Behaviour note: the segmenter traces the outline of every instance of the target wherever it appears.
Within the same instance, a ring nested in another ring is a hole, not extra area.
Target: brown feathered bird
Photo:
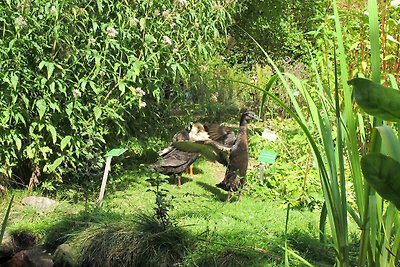
[[[248,153],[248,132],[247,125],[250,120],[258,120],[257,115],[251,111],[246,111],[241,116],[238,135],[234,138],[234,142],[232,142],[232,132],[229,132],[230,137],[227,130],[225,135],[216,134],[223,129],[218,128],[208,130],[209,137],[214,137],[210,140],[198,141],[197,142],[185,141],[173,142],[173,146],[183,151],[202,154],[207,159],[214,162],[216,161],[227,167],[224,179],[219,183],[216,186],[228,192],[227,202],[231,199],[233,192],[240,190],[244,182],[244,179],[247,172],[249,156]],[[221,140],[231,140],[225,144],[221,143]],[[220,137],[221,139],[215,138]]]
[[[179,188],[181,185],[181,181],[182,173],[189,168],[190,170],[190,175],[193,176],[192,164],[196,161],[200,154],[190,152],[182,151],[172,146],[168,146],[168,147],[159,152],[160,160],[155,163],[156,169],[161,173],[171,176],[177,176],[177,181]],[[175,134],[173,138],[173,142],[184,141],[198,141],[208,139],[208,135],[205,130],[203,125],[199,123],[194,123],[190,132],[186,131],[181,131]]]

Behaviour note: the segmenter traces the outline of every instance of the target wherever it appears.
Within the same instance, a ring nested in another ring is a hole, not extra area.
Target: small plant
[[[155,218],[161,222],[165,230],[167,227],[171,225],[171,223],[168,212],[174,207],[171,203],[171,199],[170,198],[169,199],[167,194],[168,190],[161,188],[161,184],[165,182],[165,180],[161,178],[159,174],[157,174],[156,178],[150,178],[146,180],[150,183],[153,188],[148,189],[147,191],[150,191],[154,193],[156,198],[155,201],[156,207],[154,208],[155,212]]]

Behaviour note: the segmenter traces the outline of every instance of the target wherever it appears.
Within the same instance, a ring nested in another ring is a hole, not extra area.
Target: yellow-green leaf
[[[70,142],[72,137],[68,135],[69,136],[65,136],[61,141],[60,149],[62,150],[68,145],[70,145]]]
[[[56,130],[54,126],[50,125],[46,125],[47,130],[49,131],[52,137],[53,144],[55,144],[57,139]]]
[[[14,135],[13,134],[13,139],[17,148],[17,150],[20,150],[22,146],[22,141],[18,136]]]
[[[102,113],[102,111],[100,107],[96,106],[93,111],[94,111],[95,118],[97,121],[100,117]]]

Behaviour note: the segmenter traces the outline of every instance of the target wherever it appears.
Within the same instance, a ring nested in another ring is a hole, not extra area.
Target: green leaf
[[[13,135],[13,139],[16,145],[18,151],[19,150],[20,150],[22,146],[22,141],[17,135]]]
[[[62,150],[68,145],[70,145],[70,143],[72,136],[68,136],[70,135],[66,136],[62,139],[60,147],[61,151]]]
[[[48,169],[46,169],[50,172],[54,172],[59,165],[63,162],[64,158],[64,156],[60,156],[62,157],[57,158],[52,164],[48,165]]]
[[[119,81],[118,84],[118,88],[121,93],[120,94],[121,97],[125,92],[126,90],[126,85],[123,81]]]
[[[384,120],[391,121],[400,121],[400,91],[392,88],[386,87],[374,82],[367,79],[359,78],[355,78],[347,82],[353,86],[354,90],[355,99],[358,105],[367,113],[373,116],[379,117]]]
[[[17,75],[16,74],[12,74],[11,79],[11,84],[14,89],[16,89],[16,88],[18,84],[19,79]]]
[[[66,108],[66,112],[69,118],[71,116],[74,106],[73,102],[72,102],[68,104],[67,104]]]
[[[148,43],[152,43],[157,42],[156,38],[152,35],[150,34],[146,34],[145,37],[145,42]]]
[[[370,153],[361,158],[361,165],[364,176],[366,180],[377,192],[381,197],[390,201],[400,210],[400,171],[400,162],[395,160],[390,157],[380,153]]]
[[[44,115],[46,111],[47,107],[46,102],[42,99],[40,99],[36,101],[36,104],[37,110],[39,114],[39,119],[43,119],[42,118]]]
[[[53,142],[53,144],[55,144],[57,139],[56,130],[54,126],[52,125],[46,125],[47,130],[51,133],[52,138]]]
[[[146,24],[146,19],[145,18],[141,18],[139,22],[140,27],[141,31],[145,30]]]
[[[96,106],[93,110],[95,117],[95,118],[97,121],[100,117],[102,113],[102,111],[100,107]]]
[[[47,79],[49,80],[53,73],[55,67],[54,64],[55,63],[47,62],[46,67],[47,65]]]
[[[46,63],[46,61],[41,61],[38,66],[39,70],[42,70],[44,66]]]

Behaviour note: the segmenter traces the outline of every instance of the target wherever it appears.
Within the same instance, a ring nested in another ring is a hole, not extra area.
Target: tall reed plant
[[[320,231],[324,234],[326,217],[330,226],[331,243],[335,250],[337,266],[350,266],[348,213],[360,228],[360,246],[357,266],[393,266],[398,263],[399,239],[399,213],[395,208],[394,204],[385,202],[375,190],[382,184],[381,178],[377,183],[378,187],[371,188],[371,180],[364,181],[363,170],[365,176],[384,175],[383,171],[370,170],[361,166],[360,144],[361,134],[372,137],[368,143],[370,152],[381,152],[398,160],[396,149],[389,151],[396,139],[393,131],[387,126],[380,126],[383,120],[376,116],[373,121],[374,130],[370,134],[365,126],[364,121],[368,121],[369,117],[361,111],[354,108],[351,86],[347,83],[350,79],[346,57],[346,53],[337,3],[332,0],[335,24],[336,48],[332,48],[334,52],[334,69],[330,70],[335,78],[334,93],[327,90],[315,63],[311,62],[315,75],[315,81],[308,82],[290,74],[282,73],[266,51],[258,44],[269,63],[274,69],[291,100],[294,110],[291,109],[269,91],[259,88],[266,95],[281,105],[295,119],[306,135],[316,162],[320,177],[325,203],[321,215]],[[372,78],[376,85],[380,83],[380,51],[379,38],[378,7],[376,1],[368,0],[368,6],[370,35],[371,43],[371,54]],[[302,109],[294,92],[299,91],[306,102],[306,110]],[[372,155],[368,158],[363,157],[363,161],[372,165],[377,164]],[[348,195],[354,195],[354,203],[350,204]],[[371,103],[372,108],[380,105],[379,103]],[[378,166],[387,166],[385,162]],[[346,192],[349,187],[351,192]]]

